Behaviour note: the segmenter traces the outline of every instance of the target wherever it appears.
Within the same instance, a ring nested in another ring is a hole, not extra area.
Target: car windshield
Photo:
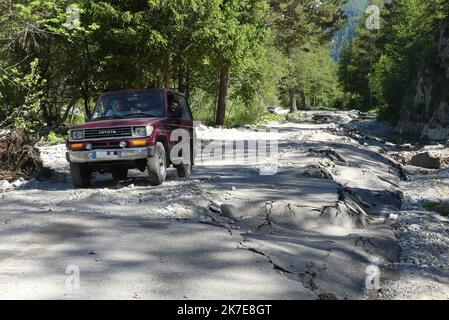
[[[135,92],[133,93],[125,93],[109,94],[102,97],[97,104],[91,119],[96,120],[108,118],[146,117],[160,117],[164,115],[163,98],[162,92]]]

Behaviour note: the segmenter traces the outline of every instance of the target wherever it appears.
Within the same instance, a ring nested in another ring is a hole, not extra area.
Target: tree
[[[336,73],[337,69],[337,64],[332,59],[330,53],[330,48],[326,45],[321,45],[317,44],[310,47],[309,51],[298,51],[294,56],[293,60],[295,81],[302,90],[304,95],[303,100],[303,104],[313,109],[321,107],[334,105],[336,101],[340,98],[341,94]]]
[[[346,93],[350,94],[357,103],[358,108],[372,107],[376,104],[391,121],[397,121],[400,111],[413,104],[408,100],[416,94],[416,81],[426,73],[433,73],[436,78],[439,72],[434,64],[429,63],[429,61],[438,61],[438,50],[437,44],[441,31],[449,21],[449,5],[447,1],[439,0],[430,2],[421,0],[398,0],[393,2],[389,2],[372,1],[381,7],[381,30],[367,30],[363,19],[356,33],[354,41],[347,46],[341,57],[339,71],[339,78]],[[437,79],[433,85],[435,96],[438,89],[447,86]]]
[[[314,0],[290,0],[286,1],[276,0],[270,0],[271,8],[270,23],[276,31],[275,43],[282,51],[290,62],[287,73],[284,78],[283,85],[289,96],[289,108],[291,112],[297,111],[297,96],[298,90],[301,94],[301,104],[304,108],[305,104],[304,99],[305,95],[304,91],[295,80],[293,59],[295,54],[298,50],[308,51],[311,39],[321,42],[329,41],[333,34],[333,31],[339,27],[345,18],[341,9],[344,0],[330,0],[318,2]]]
[[[212,0],[206,2],[206,6],[205,15],[199,19],[199,28],[193,39],[198,43],[201,48],[205,49],[207,61],[216,68],[219,80],[217,104],[215,122],[218,125],[223,125],[225,120],[226,110],[226,103],[231,71],[240,69],[248,57],[257,57],[263,49],[262,45],[266,34],[266,29],[264,25],[264,21],[268,8],[265,1],[261,0]]]
[[[325,45],[331,37],[332,29],[339,18],[338,5],[342,0],[328,0],[317,3],[313,0],[270,1],[264,0],[184,0],[162,1],[77,0],[80,22],[73,28],[68,28],[65,22],[73,17],[66,0],[2,0],[0,6],[4,14],[0,19],[0,122],[5,121],[12,125],[11,119],[18,119],[32,129],[49,130],[71,121],[75,114],[83,113],[88,119],[95,99],[101,92],[128,88],[169,87],[183,91],[200,106],[192,108],[204,118],[219,125],[257,121],[267,105],[284,99],[281,89],[303,94],[302,102],[316,105],[329,100],[332,90],[327,88],[334,85],[328,71],[331,65],[325,55],[329,47]],[[311,68],[302,65],[296,56],[308,59]],[[326,71],[322,76],[317,72],[322,66]],[[287,54],[291,45],[291,55]]]
[[[355,32],[359,25],[360,19],[364,14],[369,2],[368,0],[350,0],[341,7],[347,17],[346,22],[343,27],[336,32],[333,38],[332,52],[332,56],[336,61],[340,60],[341,55],[343,51],[346,47],[348,42],[352,42]]]
[[[369,85],[379,98],[383,113],[388,115],[393,122],[398,120],[400,111],[411,107],[414,102],[408,101],[407,97],[416,97],[417,78],[428,76],[433,77],[432,89],[433,101],[438,101],[437,97],[446,94],[447,83],[440,74],[445,74],[446,70],[438,70],[439,53],[438,42],[439,38],[449,22],[449,4],[445,1],[440,0],[429,2],[417,0],[404,1],[398,0],[392,4],[390,9],[391,13],[387,22],[389,29],[386,37],[384,50],[376,65]],[[414,117],[417,121],[425,121],[426,112],[418,112]],[[426,109],[430,108],[429,104]]]
[[[366,12],[361,18],[355,33],[355,39],[351,42],[347,41],[340,58],[338,73],[339,79],[345,93],[349,95],[349,104],[359,109],[372,109],[376,103],[374,93],[371,89],[369,84],[371,76],[374,70],[375,63],[379,60],[385,45],[385,38],[388,33],[388,26],[385,22],[389,15],[388,7],[382,5],[383,1],[375,1],[374,3],[379,6],[381,13],[380,30],[376,29],[367,29],[366,22],[369,16]]]
[[[0,102],[3,125],[15,125],[26,126],[36,121],[37,114],[42,114],[48,126],[53,127],[59,126],[67,117],[77,99],[78,73],[74,72],[76,64],[75,56],[78,51],[71,41],[71,35],[63,25],[67,17],[66,12],[60,2],[38,0],[21,2],[11,1],[3,3],[6,14],[1,18],[0,23],[1,46],[0,55],[2,79],[0,83],[2,95]],[[70,92],[72,96],[68,99],[64,92]],[[64,111],[61,110],[63,106],[67,106]]]

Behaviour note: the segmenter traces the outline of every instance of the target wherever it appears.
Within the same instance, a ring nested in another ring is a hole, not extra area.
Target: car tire
[[[92,177],[92,171],[89,165],[88,164],[76,163],[70,163],[70,171],[72,180],[74,187],[79,188],[86,188],[90,186]]]
[[[178,173],[178,177],[183,178],[189,178],[192,174],[192,170],[193,156],[191,152],[190,157],[190,164],[186,164],[182,163],[180,165],[176,166],[176,170]]]
[[[166,177],[167,164],[166,157],[166,153],[163,143],[158,142],[155,149],[155,156],[147,160],[147,165],[149,180],[151,185],[155,186],[160,185],[165,181]]]
[[[113,178],[115,182],[119,181],[126,180],[128,175],[128,168],[118,167],[117,168],[113,168],[111,172]]]
[[[193,146],[191,143],[190,152],[190,164],[186,164],[182,163],[174,167],[177,169],[177,173],[180,178],[188,178],[191,176],[193,167]]]
[[[189,164],[181,164],[177,166],[176,167],[177,173],[180,178],[188,178],[191,176],[192,172],[192,165],[191,163]]]

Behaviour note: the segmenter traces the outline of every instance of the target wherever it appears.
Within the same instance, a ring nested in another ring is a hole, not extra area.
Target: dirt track
[[[386,154],[388,147],[378,142],[361,144],[335,125],[302,123],[272,126],[279,131],[279,172],[273,176],[259,176],[257,168],[249,166],[197,166],[193,177],[188,180],[177,179],[174,169],[169,172],[168,181],[161,187],[149,187],[144,173],[133,172],[129,180],[118,184],[112,182],[109,176],[97,176],[91,189],[73,189],[68,175],[63,146],[41,148],[44,163],[57,172],[51,181],[22,181],[0,193],[0,298],[169,299],[327,299],[363,299],[367,297],[366,283],[368,266],[380,267],[383,292],[388,299],[409,297],[407,291],[428,286],[423,292],[414,291],[415,297],[449,298],[448,271],[444,261],[436,261],[437,265],[422,269],[424,263],[416,262],[413,273],[407,266],[407,243],[398,224],[405,213],[401,210],[403,186],[401,167]],[[66,266],[77,266],[80,271],[80,286],[77,290],[66,286]],[[438,217],[439,236],[447,238],[448,219]],[[225,131],[204,128],[202,133],[217,137]],[[342,123],[352,120],[347,114],[342,114]],[[231,135],[236,132],[224,130]]]

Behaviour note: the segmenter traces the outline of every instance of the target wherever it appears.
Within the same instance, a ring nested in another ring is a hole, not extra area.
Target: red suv
[[[111,173],[114,180],[122,180],[127,178],[128,170],[138,168],[142,173],[147,169],[150,185],[161,185],[165,180],[167,167],[174,164],[180,177],[186,177],[190,176],[193,163],[193,117],[185,95],[175,91],[164,89],[153,89],[149,90],[133,90],[104,93],[99,99],[90,120],[86,124],[70,127],[66,156],[69,163],[73,183],[75,187],[89,187],[93,172]],[[185,148],[173,148],[180,143],[180,136]],[[175,156],[171,155],[175,151]]]

